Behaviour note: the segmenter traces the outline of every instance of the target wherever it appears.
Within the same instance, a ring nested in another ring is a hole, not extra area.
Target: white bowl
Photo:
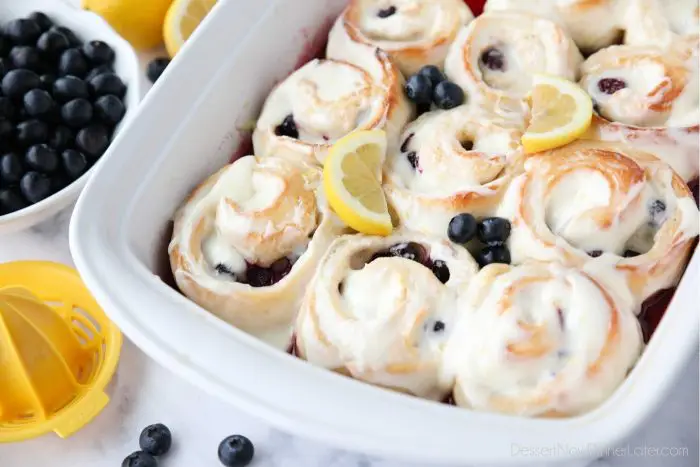
[[[696,253],[665,315],[640,360],[616,393],[600,407],[582,416],[562,419],[530,419],[467,410],[399,394],[362,383],[314,366],[275,349],[216,318],[163,282],[169,268],[166,252],[171,216],[193,187],[228,161],[242,140],[241,133],[258,114],[261,105],[273,85],[303,60],[309,43],[345,5],[347,0],[305,0],[303,9],[297,0],[220,1],[151,91],[109,149],[110,154],[91,179],[78,202],[70,225],[70,247],[78,271],[104,310],[134,343],[163,365],[202,388],[292,433],[320,439],[347,448],[415,462],[503,465],[530,463],[541,467],[552,462],[587,463],[598,453],[628,436],[657,407],[695,349],[698,337],[697,286],[700,255]],[[513,448],[528,449],[534,455],[514,455]]]
[[[107,43],[114,49],[116,56],[114,66],[115,72],[127,86],[127,92],[125,97],[126,115],[115,131],[119,131],[134,112],[141,98],[140,81],[141,72],[137,55],[129,43],[116,33],[107,22],[97,15],[80,9],[60,0],[0,0],[0,23],[4,24],[13,18],[24,17],[35,11],[45,12],[56,24],[70,28],[84,41],[99,39]],[[15,232],[32,226],[54,215],[74,202],[95,169],[94,165],[92,168],[64,189],[29,207],[0,217],[0,234]]]

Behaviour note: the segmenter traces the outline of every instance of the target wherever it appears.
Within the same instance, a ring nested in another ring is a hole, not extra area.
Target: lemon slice
[[[191,35],[197,27],[215,5],[218,0],[175,0],[170,6],[166,15],[163,27],[163,35],[167,51],[171,57],[175,56],[185,42]]]
[[[534,153],[562,146],[575,140],[585,133],[591,123],[593,112],[592,100],[585,91],[576,84],[565,79],[546,75],[535,75],[533,82],[533,88],[530,95],[532,114],[530,124],[522,138],[523,147],[527,153]]]
[[[387,203],[381,185],[381,170],[386,151],[386,136],[383,130],[356,131],[340,139],[332,146],[324,163],[323,182],[330,206],[347,225],[359,232],[372,235],[389,235],[393,229]]]

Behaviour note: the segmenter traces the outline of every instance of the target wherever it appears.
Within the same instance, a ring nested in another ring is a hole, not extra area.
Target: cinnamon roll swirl
[[[494,12],[480,16],[460,31],[446,58],[445,71],[449,78],[464,89],[470,102],[484,106],[497,113],[504,114],[516,113],[525,114],[529,110],[524,99],[531,89],[533,74],[543,73],[559,76],[571,80],[576,80],[582,57],[576,46],[563,29],[552,21],[525,13],[511,12]]]
[[[312,275],[321,256],[341,229],[340,223],[331,216],[320,190],[320,172],[317,168],[293,163],[282,159],[247,156],[221,169],[195,189],[175,215],[173,234],[169,247],[170,263],[176,283],[185,295],[205,309],[240,329],[263,338],[281,348],[286,348],[290,343],[293,321],[303,294],[303,288]]]
[[[406,76],[417,72],[422,66],[430,64],[442,67],[447,50],[461,27],[473,19],[472,13],[462,0],[351,0],[349,5],[339,17],[329,35],[328,56],[344,58],[356,43],[377,47],[387,52]]]
[[[641,332],[630,302],[591,274],[554,263],[534,263],[519,266],[491,265],[481,270],[472,283],[466,304],[471,311],[461,318],[448,344],[445,353],[445,368],[455,375],[454,399],[457,405],[474,409],[526,416],[563,416],[579,414],[594,408],[608,398],[622,382],[637,359],[643,346]]]
[[[688,47],[697,49],[700,30],[700,7],[696,0],[636,0],[631,2],[624,21],[628,25],[625,38],[625,43],[633,45],[640,45],[674,49],[680,47]]]
[[[274,156],[314,164],[322,164],[331,145],[340,138],[355,130],[382,129],[386,131],[389,146],[395,143],[402,128],[411,117],[412,109],[403,93],[403,77],[383,51],[359,45],[346,60],[335,59],[313,60],[302,67],[277,86],[267,98],[253,134],[253,142],[256,154],[263,157]]]
[[[513,263],[518,264],[531,260],[556,262],[603,272],[627,283],[638,305],[655,292],[676,284],[684,267],[694,239],[698,234],[699,213],[689,189],[680,177],[666,164],[649,154],[619,145],[590,141],[578,141],[567,146],[535,155],[526,160],[524,173],[513,180],[500,208],[500,215],[511,219],[512,231],[508,242]]]
[[[401,147],[387,155],[384,178],[384,190],[400,224],[409,229],[441,236],[446,236],[446,225],[454,215],[465,212],[481,216],[493,214],[505,188],[519,168],[522,161],[520,138],[522,134],[522,121],[509,121],[470,106],[463,106],[451,110],[430,112],[421,116],[404,130]]]
[[[345,236],[335,241],[322,260],[318,270],[306,293],[297,321],[296,332],[297,353],[311,363],[343,373],[366,382],[426,398],[440,400],[450,392],[453,381],[442,372],[442,352],[458,315],[457,296],[477,271],[476,264],[467,251],[446,241],[414,233],[401,233],[389,237]]]

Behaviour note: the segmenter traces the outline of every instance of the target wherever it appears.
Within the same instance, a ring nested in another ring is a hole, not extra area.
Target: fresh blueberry
[[[15,136],[16,131],[15,126],[10,120],[0,118],[0,143],[6,144],[10,144],[14,140],[16,135]]]
[[[266,268],[254,265],[250,265],[247,271],[247,282],[253,287],[263,287],[272,285],[272,274],[270,270]]]
[[[111,65],[98,65],[89,72],[85,77],[85,82],[89,83],[91,79],[96,76],[101,75],[105,73],[114,73],[114,70]]]
[[[505,61],[505,57],[502,51],[495,47],[490,47],[482,52],[480,59],[481,63],[487,68],[491,70],[498,71],[505,71],[506,66]]]
[[[388,6],[390,7],[384,9],[380,9],[377,13],[378,18],[387,18],[394,15],[397,11],[397,8],[394,6]]]
[[[477,222],[473,215],[466,213],[462,213],[453,217],[448,224],[448,238],[453,242],[459,244],[465,244],[471,240],[477,234]]]
[[[409,163],[414,170],[418,168],[418,159],[417,154],[415,151],[411,151],[406,154],[407,159]]]
[[[406,97],[416,104],[429,104],[432,100],[433,90],[431,80],[426,76],[418,74],[414,74],[407,79],[405,86]]]
[[[166,57],[159,57],[149,62],[147,66],[147,76],[149,80],[153,83],[155,83],[170,63],[170,59]]]
[[[142,451],[138,451],[131,454],[124,459],[122,463],[122,467],[157,467],[158,464],[155,458],[149,454]]]
[[[498,217],[489,217],[481,220],[478,224],[478,229],[477,233],[479,240],[483,243],[490,245],[499,245],[505,243],[509,236],[511,231],[511,223],[506,219]]]
[[[591,257],[594,258],[600,257],[603,254],[603,250],[595,249],[596,250],[591,250],[586,253]]]
[[[51,28],[53,24],[52,20],[44,13],[39,11],[36,11],[31,13],[28,17],[29,19],[34,21],[39,27],[41,31],[45,31]]]
[[[67,148],[73,145],[75,139],[75,135],[73,131],[69,128],[62,125],[57,125],[53,130],[49,138],[48,144],[52,147],[57,150],[62,150]]]
[[[20,156],[14,152],[10,152],[0,156],[0,179],[5,184],[12,185],[18,183],[25,172]]]
[[[38,75],[34,71],[23,69],[16,69],[10,71],[3,77],[1,86],[3,94],[8,97],[14,99],[20,99],[24,94],[32,89],[39,88],[41,83]]]
[[[450,277],[450,273],[449,269],[444,261],[440,260],[435,260],[432,265],[431,269],[433,273],[438,280],[444,284],[444,283],[448,282]]]
[[[41,29],[37,22],[31,19],[21,18],[12,20],[5,25],[4,29],[4,33],[13,43],[20,45],[33,45],[41,34]]]
[[[14,67],[19,69],[21,68],[31,70],[36,72],[40,72],[44,65],[40,52],[36,48],[29,46],[16,46],[11,51],[9,57]]]
[[[25,198],[28,201],[33,204],[38,202],[49,196],[52,192],[52,188],[50,180],[46,175],[33,171],[28,171],[22,178],[19,185],[22,193]]]
[[[296,139],[299,137],[299,134],[294,118],[292,114],[288,114],[284,119],[275,129],[275,134],[278,136],[284,136]]]
[[[75,180],[84,174],[88,167],[88,163],[86,157],[79,151],[72,149],[66,149],[61,154],[62,165],[65,173],[69,176],[71,180]],[[142,449],[146,450],[143,446]]]
[[[424,262],[427,256],[425,248],[420,244],[413,242],[406,243],[401,243],[390,247],[388,251],[391,256],[399,257],[422,263]]]
[[[52,97],[47,91],[40,89],[33,89],[25,94],[23,98],[24,108],[29,116],[36,117],[48,114],[54,107],[55,103]]]
[[[69,127],[80,128],[85,126],[93,119],[93,107],[87,99],[81,98],[77,98],[65,103],[61,108],[61,116],[63,120]]]
[[[98,124],[92,124],[82,129],[77,133],[75,141],[77,149],[84,153],[87,157],[95,159],[102,155],[109,145],[110,139],[110,133],[104,125]]]
[[[30,169],[45,173],[50,173],[55,171],[58,167],[59,162],[58,157],[54,149],[45,144],[37,144],[30,147],[25,154],[25,163]]]
[[[247,437],[240,435],[233,435],[224,439],[220,444],[218,450],[218,457],[222,464],[227,467],[243,467],[248,465],[254,457],[254,447],[252,443]]]
[[[603,78],[598,83],[598,88],[600,92],[610,95],[614,94],[618,91],[627,87],[626,83],[622,80],[617,78]]]
[[[12,61],[8,58],[2,57],[0,57],[0,79],[2,79],[9,71],[13,69]]]
[[[89,91],[88,84],[79,78],[72,76],[65,76],[56,79],[53,85],[53,95],[57,102],[62,103],[78,98],[89,99]]]
[[[84,55],[93,66],[104,65],[109,65],[113,63],[115,58],[115,52],[109,45],[102,41],[94,40],[85,44],[82,49]]]
[[[444,331],[445,327],[444,321],[436,320],[433,326],[433,332],[439,333],[440,332]]]
[[[90,87],[94,96],[97,97],[109,94],[115,95],[120,98],[123,98],[126,92],[126,86],[116,74],[112,73],[104,73],[96,76],[89,81]]]
[[[273,284],[279,281],[291,272],[292,267],[292,263],[287,256],[279,259],[270,265],[270,269],[273,275]]]
[[[154,456],[160,456],[168,452],[172,443],[172,438],[170,430],[165,425],[158,423],[144,428],[139,439],[139,447],[145,452]]]
[[[47,73],[40,76],[40,88],[50,92],[52,92],[53,88],[53,86],[56,80],[56,76],[51,73]]]
[[[431,85],[433,89],[440,83],[447,79],[441,70],[437,66],[431,65],[426,65],[419,70],[417,74],[427,77],[431,81]]]
[[[493,246],[487,246],[478,252],[475,258],[480,266],[481,267],[494,263],[510,264],[511,260],[509,249],[502,245],[495,245]]]
[[[0,215],[9,214],[27,207],[27,203],[21,195],[16,189],[2,189],[0,192]]]
[[[50,29],[57,31],[61,33],[68,39],[71,46],[74,47],[78,46],[82,44],[82,42],[71,29],[66,27],[60,26],[54,26]]]
[[[118,124],[122,119],[126,110],[122,101],[117,97],[113,95],[106,95],[98,98],[94,104],[94,110],[97,118],[108,126],[112,127]]]
[[[87,60],[79,49],[75,48],[71,48],[64,51],[60,56],[58,63],[58,74],[61,76],[70,75],[78,77],[83,77],[87,74],[89,67]]]
[[[448,81],[443,81],[436,85],[433,95],[433,101],[438,108],[446,110],[451,109],[463,104],[465,100],[465,96],[463,90],[459,86],[452,82]]]
[[[0,118],[10,120],[14,119],[16,115],[16,108],[12,101],[6,97],[0,97]]]
[[[43,53],[47,57],[53,58],[54,57],[58,57],[71,46],[67,37],[63,34],[55,30],[48,30],[40,36],[37,42],[37,49]]]
[[[23,147],[27,147],[36,144],[48,142],[49,132],[49,127],[45,122],[35,119],[31,119],[17,124],[16,129],[16,140],[19,145]]]

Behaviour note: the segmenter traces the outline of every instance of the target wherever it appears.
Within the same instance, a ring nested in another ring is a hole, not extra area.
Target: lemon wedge
[[[106,21],[124,38],[135,48],[141,50],[149,49],[161,44],[163,40],[162,33],[164,19],[172,0],[81,0],[82,8],[90,11],[100,16]]]
[[[575,83],[562,78],[545,75],[535,75],[533,82],[533,88],[530,94],[531,108],[531,121],[521,140],[526,153],[533,153],[551,149],[565,145],[575,140],[584,134],[590,126],[593,113],[593,108],[591,99],[587,93]]]
[[[217,2],[217,0],[175,0],[170,6],[166,15],[163,27],[163,36],[167,50],[170,56],[173,58],[183,45]]]
[[[331,148],[324,163],[323,178],[324,187],[330,205],[343,222],[358,232],[373,235],[389,235],[393,229],[386,199],[381,186],[381,171],[386,152],[386,135],[383,130],[354,131],[337,141]]]

